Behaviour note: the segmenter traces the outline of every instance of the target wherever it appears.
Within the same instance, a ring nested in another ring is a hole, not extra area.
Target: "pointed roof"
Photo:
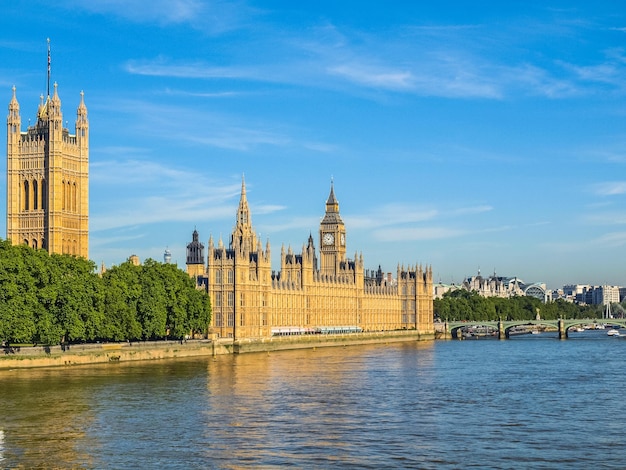
[[[335,196],[334,191],[334,183],[331,178],[331,184],[330,193],[326,202],[326,210],[325,215],[322,221],[322,224],[344,224],[339,213],[339,204]]]
[[[334,182],[332,178],[331,181],[330,193],[326,203],[328,205],[338,205],[338,202],[335,196],[334,191]]]
[[[249,207],[247,199],[246,192],[245,180],[242,174],[242,179],[241,192],[238,210],[237,217],[237,225],[251,225]]]
[[[12,88],[12,96],[11,100],[9,104],[9,110],[19,110],[19,104],[16,97],[16,88],[14,85]]]

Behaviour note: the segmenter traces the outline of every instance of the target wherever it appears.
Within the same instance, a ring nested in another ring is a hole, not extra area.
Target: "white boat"
[[[607,331],[607,335],[610,336],[620,336],[620,334],[618,330],[614,329],[611,329]]]

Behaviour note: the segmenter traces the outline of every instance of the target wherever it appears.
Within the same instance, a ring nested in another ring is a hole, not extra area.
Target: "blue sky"
[[[626,9],[621,1],[335,2],[155,0],[35,0],[3,3],[0,19],[0,87],[7,107],[15,84],[24,128],[35,118],[40,95],[46,91],[46,37],[52,40],[52,81],[57,82],[65,118],[72,130],[82,89],[90,119],[90,259],[108,265],[122,263],[130,254],[161,260],[166,247],[181,267],[194,227],[206,245],[209,235],[226,240],[233,228],[243,174],[254,225],[264,243],[269,238],[276,270],[281,244],[299,251],[311,232],[316,237],[332,178],[346,228],[348,254],[363,253],[366,268],[395,272],[397,264],[431,264],[437,281],[457,282],[480,271],[546,283],[551,289],[570,283],[626,285],[624,264],[626,237]],[[0,233],[6,233],[5,216],[0,217]]]

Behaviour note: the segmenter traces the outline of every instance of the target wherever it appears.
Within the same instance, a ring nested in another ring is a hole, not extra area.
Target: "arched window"
[[[75,212],[77,211],[77,186],[75,182],[74,182],[72,186],[72,211]]]
[[[44,210],[47,208],[47,187],[46,180],[42,178],[41,183],[41,209]],[[43,240],[42,243],[42,248],[44,248],[43,244]]]
[[[217,284],[221,284],[222,282],[222,271],[221,269],[217,269],[215,275],[215,283]]]
[[[37,249],[38,247],[38,243],[36,239],[33,239],[32,242],[32,248]]]
[[[62,183],[62,210],[66,210],[66,204],[67,196],[66,192],[67,192],[66,188],[66,184],[64,180]]]
[[[33,208],[34,210],[38,210],[39,206],[38,201],[39,201],[39,197],[38,184],[36,179],[34,180],[33,181]]]
[[[233,270],[228,270],[227,277],[227,282],[228,284],[232,284],[234,281],[234,275]]]
[[[26,179],[24,182],[23,194],[24,206],[23,206],[25,211],[29,210],[29,205],[30,207],[29,200],[29,195],[30,197],[29,190],[29,183]],[[28,244],[27,240],[25,244]]]

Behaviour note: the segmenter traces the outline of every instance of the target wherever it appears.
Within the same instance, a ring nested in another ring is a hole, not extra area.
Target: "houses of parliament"
[[[208,291],[212,304],[211,333],[221,338],[260,338],[289,334],[309,334],[331,332],[361,332],[411,330],[426,334],[434,333],[432,267],[398,267],[395,281],[384,275],[380,268],[376,271],[365,270],[362,254],[350,259],[346,257],[348,235],[342,218],[332,182],[318,236],[319,250],[316,249],[314,237],[310,235],[299,254],[283,247],[280,256],[280,271],[274,272],[271,268],[271,248],[268,240],[264,247],[254,231],[243,179],[236,219],[236,223],[227,246],[220,240],[209,238],[206,260],[198,232],[194,230],[191,241],[187,246],[186,266],[188,274]]]
[[[339,211],[339,205],[331,185],[324,216],[319,226],[318,249],[311,234],[299,254],[281,248],[279,272],[272,271],[269,240],[264,248],[253,228],[243,179],[235,226],[227,246],[210,238],[206,258],[197,230],[187,247],[186,270],[210,295],[213,311],[209,333],[221,338],[264,338],[277,335],[337,332],[412,330],[426,334],[434,333],[432,268],[419,266],[397,268],[396,279],[384,275],[380,268],[376,271],[365,270],[363,256],[346,257],[348,235]],[[89,125],[83,92],[77,109],[75,130],[72,134],[65,126],[56,82],[52,94],[40,99],[36,121],[24,131],[15,87],[8,107],[7,126],[7,239],[14,243],[44,249],[51,253],[68,254],[88,258],[89,170]]]

